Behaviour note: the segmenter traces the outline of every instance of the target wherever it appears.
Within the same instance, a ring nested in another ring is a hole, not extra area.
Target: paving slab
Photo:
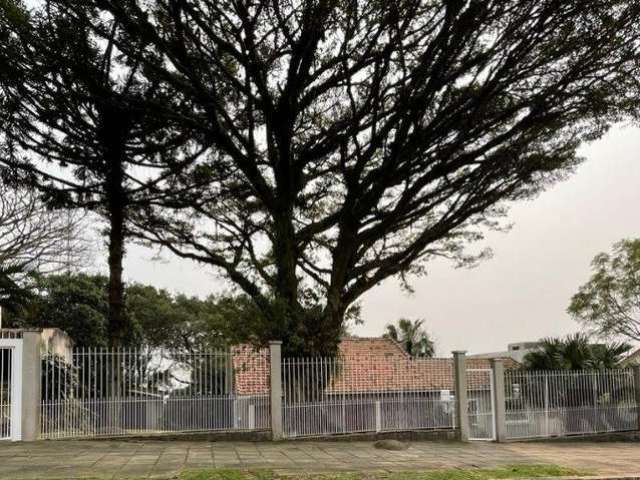
[[[640,476],[640,443],[543,442],[502,444],[489,443],[413,442],[407,450],[394,452],[375,449],[372,442],[316,441],[271,443],[229,442],[206,442],[124,441],[52,441],[16,444],[0,443],[0,480],[11,480],[95,477],[109,479],[125,478],[135,476],[146,478],[170,477],[182,469],[216,468],[271,469],[279,472],[388,471],[494,467],[507,464],[538,463],[554,464],[586,470],[605,477]]]

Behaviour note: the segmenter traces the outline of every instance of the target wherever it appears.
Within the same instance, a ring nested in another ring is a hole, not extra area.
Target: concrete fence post
[[[637,427],[640,431],[640,365],[635,365],[633,368],[634,383],[635,395],[635,409],[637,413]]]
[[[494,411],[495,433],[496,440],[499,442],[504,442],[507,440],[506,431],[506,415],[505,392],[505,382],[504,365],[502,359],[492,359],[491,362],[493,378],[493,395]]]
[[[252,405],[249,405],[248,417],[249,429],[254,430],[255,430],[256,426],[256,408],[255,404],[250,404]]]
[[[466,351],[454,351],[453,355],[455,390],[455,408],[459,440],[465,442],[469,440],[470,433],[469,422],[467,411],[468,411],[466,369]]]
[[[270,351],[270,398],[271,420],[272,440],[283,440],[282,403],[282,372],[281,341],[272,341],[269,343]]]
[[[236,429],[239,427],[240,422],[239,403],[237,399],[233,399],[233,413],[234,411],[233,420],[233,428]],[[244,418],[242,418],[244,424]]]
[[[21,425],[22,441],[34,441],[38,439],[40,434],[41,380],[41,355],[42,341],[40,332],[23,332],[22,355],[22,384],[21,407]]]

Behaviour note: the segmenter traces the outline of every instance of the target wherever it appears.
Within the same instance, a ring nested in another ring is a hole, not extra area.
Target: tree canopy
[[[413,320],[402,318],[397,323],[397,325],[392,324],[386,325],[386,332],[383,336],[392,339],[400,344],[409,355],[416,357],[433,357],[435,354],[435,343],[423,328],[424,320],[419,319]]]
[[[592,264],[592,274],[590,278],[572,298],[567,311],[589,330],[601,336],[620,336],[633,341],[640,341],[640,239],[628,239],[615,244],[611,253],[601,253],[594,258]]]
[[[581,160],[576,151],[582,142],[600,137],[610,124],[637,107],[640,3],[631,1],[481,0],[349,0],[49,0],[66,23],[91,35],[97,45],[111,44],[124,71],[134,70],[142,85],[154,85],[181,108],[173,112],[146,95],[135,96],[135,105],[159,121],[176,122],[206,154],[189,162],[171,184],[176,193],[198,184],[198,192],[146,204],[129,216],[131,232],[183,256],[217,268],[251,298],[263,318],[262,340],[283,338],[285,354],[334,354],[345,319],[363,294],[387,278],[423,274],[430,259],[443,256],[464,265],[478,259],[465,247],[499,224],[509,201],[530,197],[570,173]]]
[[[143,343],[147,345],[182,350],[195,350],[199,348],[216,348],[255,341],[254,327],[252,317],[254,310],[249,300],[243,297],[213,296],[202,299],[181,294],[171,295],[168,291],[137,283],[126,286],[126,308],[132,322],[140,331]]]
[[[108,346],[107,337],[107,321],[108,305],[106,293],[107,278],[99,275],[75,274],[58,274],[54,275],[40,275],[35,278],[35,284],[29,301],[7,313],[5,325],[14,328],[59,328],[65,331],[72,338],[76,345],[88,347],[104,347]],[[129,332],[133,340],[133,332]]]
[[[247,299],[228,297],[211,297],[204,300],[183,295],[173,295],[165,290],[133,282],[126,287],[126,311],[131,326],[127,334],[127,346],[145,345],[151,347],[161,347],[183,351],[201,348],[219,348],[252,340],[249,329],[251,313],[246,307]],[[108,330],[108,299],[107,290],[108,278],[101,275],[75,274],[37,275],[31,297],[19,307],[6,313],[5,325],[17,328],[41,327],[60,328],[69,334],[78,347],[105,347],[110,345]]]

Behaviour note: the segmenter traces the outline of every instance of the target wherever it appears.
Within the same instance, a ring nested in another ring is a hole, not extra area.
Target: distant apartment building
[[[526,354],[536,349],[540,346],[540,342],[532,341],[527,342],[509,343],[506,351],[493,352],[474,354],[468,355],[468,358],[482,359],[501,358],[510,358],[519,363],[522,363]]]
[[[622,361],[621,366],[624,368],[631,368],[640,365],[640,348],[634,350]]]

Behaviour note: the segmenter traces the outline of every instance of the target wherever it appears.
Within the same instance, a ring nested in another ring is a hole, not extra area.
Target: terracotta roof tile
[[[339,347],[340,355],[347,357],[352,356],[366,355],[394,357],[401,358],[409,358],[409,356],[397,342],[389,338],[379,337],[370,338],[352,337],[346,337],[341,340]]]
[[[393,340],[385,338],[369,338],[347,337],[342,340],[339,346],[340,354],[339,371],[327,390],[334,393],[353,392],[358,393],[378,391],[427,391],[454,390],[453,358],[435,358],[413,359]],[[246,346],[234,347],[235,388],[237,394],[244,395],[269,394],[269,365],[268,352],[264,350],[258,352]],[[487,373],[470,371],[468,375],[468,383],[471,387],[488,388],[489,380]],[[467,369],[491,369],[491,362],[487,359],[467,359]],[[516,368],[520,365],[509,357],[503,359],[506,370]]]

